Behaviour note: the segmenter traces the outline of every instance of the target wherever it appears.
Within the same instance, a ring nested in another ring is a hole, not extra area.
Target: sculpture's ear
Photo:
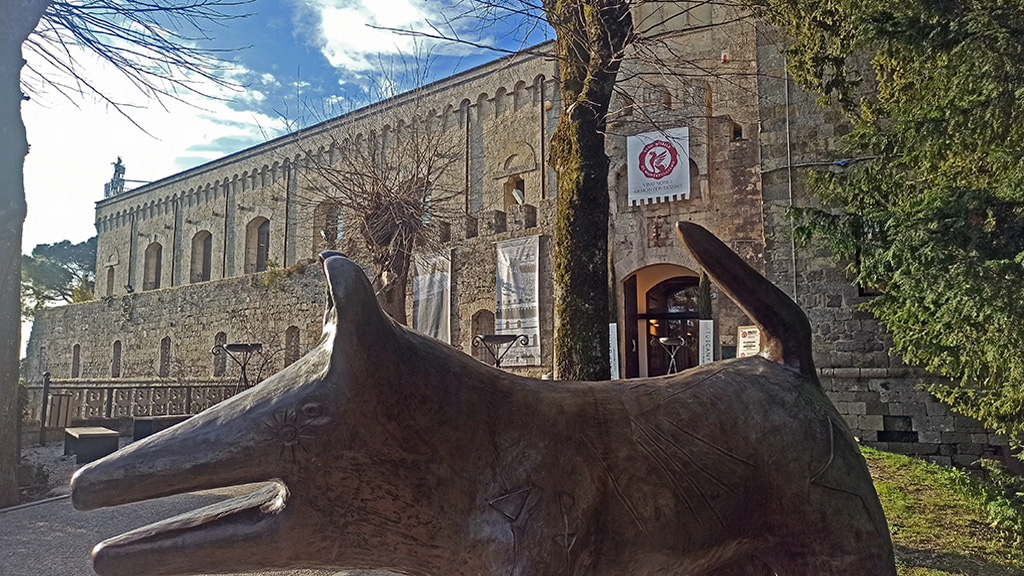
[[[380,309],[371,286],[362,269],[354,262],[346,257],[343,253],[335,251],[324,251],[319,256],[327,284],[327,302],[324,317],[324,327],[327,328],[329,324],[355,326],[365,322],[371,322],[383,314]]]
[[[792,299],[744,261],[709,231],[698,225],[688,222],[678,222],[677,231],[684,245],[711,279],[724,292],[762,329],[762,355],[769,359],[795,368],[809,378],[816,379],[811,346],[811,330],[809,322],[802,310]]]

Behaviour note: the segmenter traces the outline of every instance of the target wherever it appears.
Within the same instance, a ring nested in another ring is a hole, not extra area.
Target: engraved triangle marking
[[[489,505],[506,517],[509,521],[514,522],[520,515],[529,497],[532,488],[526,487],[508,494],[494,498],[488,501]]]

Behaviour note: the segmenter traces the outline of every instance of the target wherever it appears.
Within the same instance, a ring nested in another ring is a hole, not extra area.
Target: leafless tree
[[[313,159],[306,173],[312,200],[319,208],[315,214],[326,245],[337,247],[336,221],[340,217],[351,223],[345,228],[355,230],[362,243],[357,249],[364,253],[377,272],[373,282],[380,304],[397,322],[406,323],[406,296],[411,256],[415,245],[430,246],[446,239],[450,225],[465,213],[461,199],[463,187],[457,176],[460,159],[457,128],[444,113],[430,107],[418,88],[399,97],[385,100],[370,108],[374,112],[351,122],[345,120],[319,137],[319,146],[328,152]]]
[[[218,54],[205,49],[195,41],[204,37],[203,28],[241,15],[232,12],[248,0],[151,0],[140,2],[121,0],[93,0],[89,2],[38,0],[0,0],[0,175],[0,293],[0,507],[17,502],[16,470],[20,443],[16,436],[18,414],[17,403],[18,361],[20,346],[20,257],[25,208],[23,165],[29,146],[19,107],[28,94],[51,88],[72,99],[83,93],[94,93],[125,113],[119,103],[86,77],[76,60],[82,52],[92,52],[115,66],[144,94],[155,97],[180,98],[181,90],[193,90],[204,81],[227,84],[220,72]],[[40,56],[23,77],[23,50]]]

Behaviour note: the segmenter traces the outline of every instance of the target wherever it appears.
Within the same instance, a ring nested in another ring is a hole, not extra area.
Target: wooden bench
[[[171,416],[137,417],[134,420],[133,433],[133,441],[137,441],[184,421],[190,417],[190,415],[173,415]]]
[[[112,453],[118,449],[119,435],[117,431],[102,427],[67,427],[65,431],[65,438],[64,455],[76,454],[76,464],[83,464],[96,460]]]

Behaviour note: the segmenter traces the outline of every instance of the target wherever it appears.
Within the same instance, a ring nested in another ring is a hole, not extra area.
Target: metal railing
[[[157,379],[100,379],[44,380],[43,384],[26,385],[29,396],[29,419],[38,419],[45,425],[46,411],[50,397],[60,394],[70,396],[69,417],[81,419],[184,415],[197,413],[239,392],[242,388],[235,379],[222,379],[180,383]]]

